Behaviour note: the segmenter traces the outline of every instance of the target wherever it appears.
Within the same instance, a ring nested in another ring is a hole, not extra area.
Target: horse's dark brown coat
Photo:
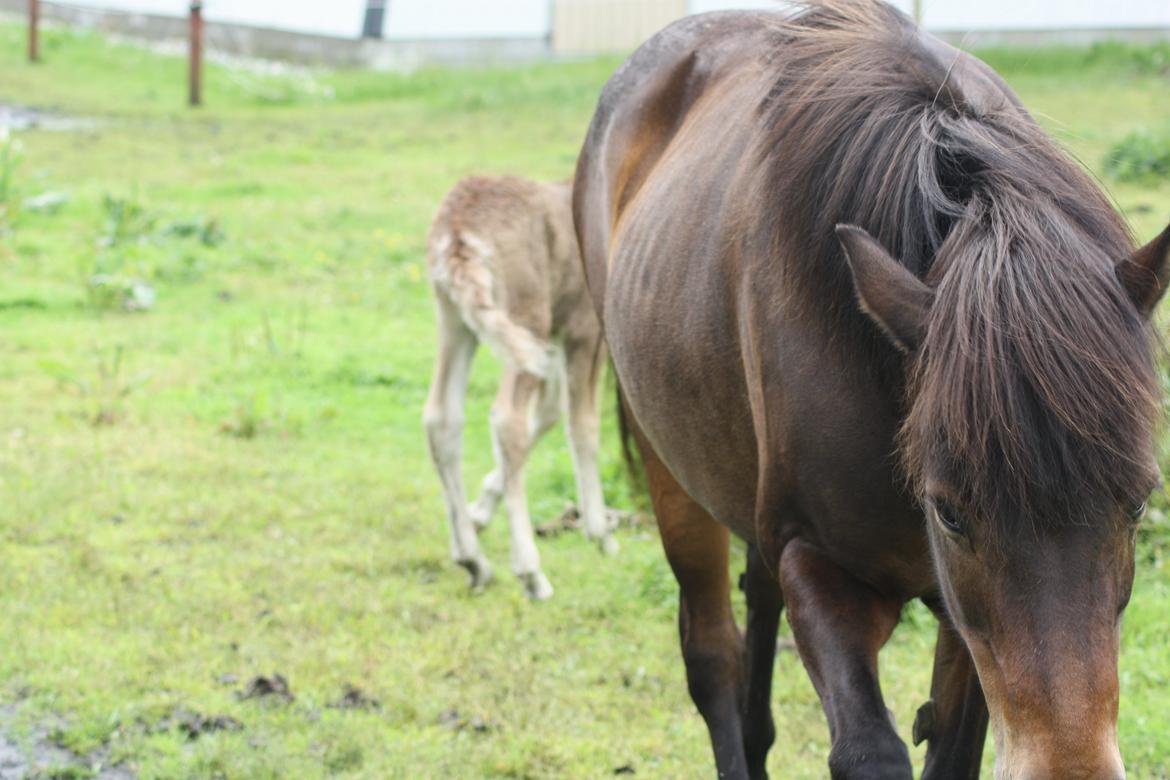
[[[1116,720],[1116,640],[1108,637],[1129,589],[1133,553],[1124,519],[1152,487],[1152,428],[1158,399],[1144,317],[1164,287],[1165,241],[1129,258],[1134,248],[1122,222],[1090,179],[1049,140],[991,68],[923,34],[908,19],[877,2],[813,3],[795,20],[750,12],[698,16],[671,26],[640,48],[606,85],[578,164],[574,210],[591,295],[604,323],[633,431],[655,465],[652,486],[665,544],[676,573],[721,564],[716,536],[707,559],[690,542],[675,542],[685,524],[676,517],[709,515],[760,549],[766,566],[778,571],[806,665],[833,725],[835,775],[900,777],[909,769],[894,736],[874,720],[877,651],[887,638],[889,610],[916,596],[946,605],[975,653],[1007,762],[1081,761],[1086,777],[1111,776],[1111,746],[1094,741]],[[961,645],[949,641],[938,662],[948,670],[967,669],[938,694],[948,709],[937,740],[967,765],[948,765],[932,742],[934,777],[970,775],[982,740],[979,685]],[[919,281],[857,304],[868,268],[854,262],[854,275],[836,235],[836,226],[847,222],[871,237]],[[1045,665],[1061,664],[1071,606],[1057,619],[1037,607],[1058,591],[1084,611],[1078,618],[1093,637],[1064,677]],[[711,632],[708,649],[684,632],[688,673],[721,675],[730,691],[743,671],[729,660],[710,673],[723,630]],[[696,700],[710,727],[722,771],[737,761],[719,716],[731,696],[702,689]],[[923,505],[962,516],[970,551],[923,518]],[[696,620],[695,602],[709,596],[682,576],[683,615]],[[1061,693],[1087,722],[1070,729]],[[1052,705],[1054,715],[1020,720],[1017,713]],[[1008,712],[1005,697],[1018,696],[1020,706]]]

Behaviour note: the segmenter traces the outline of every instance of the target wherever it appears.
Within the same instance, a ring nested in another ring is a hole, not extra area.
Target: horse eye
[[[1140,505],[1130,511],[1129,516],[1130,519],[1135,522],[1139,521],[1145,514],[1147,509],[1147,502],[1143,501]]]
[[[964,530],[963,526],[958,516],[953,509],[944,503],[938,502],[932,502],[934,513],[939,522],[948,532],[958,535],[964,535]]]

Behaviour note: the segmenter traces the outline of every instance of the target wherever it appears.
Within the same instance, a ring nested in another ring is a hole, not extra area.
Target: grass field
[[[51,728],[51,739],[84,757],[75,767],[45,766],[45,776],[86,777],[96,762],[121,763],[144,778],[597,778],[629,766],[642,778],[708,777],[714,774],[705,731],[688,698],[676,644],[676,589],[651,528],[623,531],[621,555],[608,561],[574,534],[542,541],[542,556],[558,595],[549,603],[530,604],[509,576],[502,520],[485,533],[486,550],[504,576],[487,593],[472,597],[447,557],[444,512],[419,425],[435,340],[422,254],[429,215],[445,190],[468,172],[507,172],[549,178],[568,176],[599,89],[617,60],[467,72],[422,72],[408,77],[359,73],[265,75],[213,66],[202,111],[183,111],[183,63],[88,36],[46,31],[43,65],[25,65],[19,27],[0,24],[0,101],[55,109],[95,121],[73,132],[26,131],[0,177],[0,704],[14,706],[17,734]],[[1170,120],[1166,50],[1099,49],[987,53],[1053,132],[1098,171],[1110,145],[1134,131],[1160,131]],[[1170,778],[1170,527],[1159,495],[1143,532],[1136,593],[1124,624],[1120,734],[1131,778]],[[774,777],[823,778],[829,740],[814,693],[793,651],[776,658]],[[884,688],[904,734],[927,693],[933,625],[922,609],[911,609],[883,657]],[[551,519],[573,496],[565,438],[557,431],[535,452],[528,479],[534,517]],[[471,388],[466,442],[468,484],[475,485],[490,463],[486,420],[497,366],[481,356]],[[1170,182],[1109,185],[1140,238],[1151,237],[1170,216]],[[609,502],[626,509],[638,504],[622,477],[611,414],[606,416],[604,467]],[[288,679],[293,697],[241,698],[249,679],[278,672]]]

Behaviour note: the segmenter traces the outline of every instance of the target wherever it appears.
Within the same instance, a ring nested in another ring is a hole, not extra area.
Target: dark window
[[[362,33],[362,37],[367,38],[381,38],[383,34],[383,29],[386,6],[388,5],[388,0],[367,0],[366,9],[363,25]]]

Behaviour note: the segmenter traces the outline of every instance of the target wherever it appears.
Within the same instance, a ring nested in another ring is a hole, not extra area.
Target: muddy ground
[[[134,780],[135,775],[124,768],[106,766],[106,761],[102,755],[79,756],[53,743],[50,738],[53,728],[45,724],[35,728],[27,736],[24,729],[17,726],[19,708],[15,706],[0,706],[0,780],[31,780],[35,778],[72,777],[87,777],[96,780]]]

